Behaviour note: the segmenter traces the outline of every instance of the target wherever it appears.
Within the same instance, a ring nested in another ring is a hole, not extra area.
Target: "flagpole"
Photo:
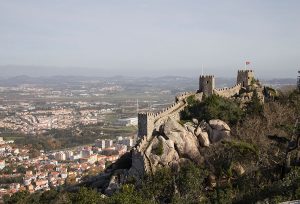
[[[202,65],[202,77],[203,75],[203,63]]]

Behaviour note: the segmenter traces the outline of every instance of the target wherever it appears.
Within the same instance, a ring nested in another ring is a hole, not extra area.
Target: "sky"
[[[104,75],[153,76],[173,75],[184,76],[197,76],[202,73],[202,66],[205,74],[213,74],[220,77],[230,77],[235,76],[238,69],[244,68],[245,61],[251,62],[248,68],[254,69],[257,75],[264,78],[295,77],[300,65],[300,0],[218,0],[71,0],[0,0],[0,71],[3,75],[83,75],[87,76]]]

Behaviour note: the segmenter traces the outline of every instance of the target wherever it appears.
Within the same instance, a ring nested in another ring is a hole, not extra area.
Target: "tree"
[[[187,164],[182,167],[178,174],[176,178],[176,184],[178,188],[179,194],[180,192],[180,197],[191,202],[199,203],[201,196],[203,196],[203,194],[202,190],[204,190],[204,179],[207,177],[206,172],[198,167],[193,163],[192,162],[188,162]]]
[[[20,191],[14,194],[10,197],[6,197],[4,198],[4,202],[7,204],[24,204],[26,203],[26,199],[28,199],[30,195],[31,194],[27,191]]]
[[[71,199],[74,203],[87,204],[96,204],[103,203],[104,201],[102,197],[101,198],[101,194],[96,191],[97,190],[86,188],[87,187],[83,187],[81,188],[80,188],[78,193],[73,194]]]
[[[112,204],[133,204],[131,203],[138,204],[143,204],[152,203],[146,199],[143,198],[139,192],[135,189],[134,185],[130,184],[125,184],[127,185],[123,185],[120,191],[112,196],[108,201],[107,203]]]
[[[263,106],[256,90],[254,90],[253,93],[251,100],[246,104],[246,113],[249,115],[261,115],[263,112]]]
[[[157,169],[154,175],[147,175],[143,180],[143,182],[140,190],[144,198],[151,200],[154,200],[158,202],[170,202],[174,194],[174,176],[170,168],[161,168]]]
[[[26,168],[24,166],[20,165],[17,167],[17,172],[20,173],[25,174],[26,172]]]

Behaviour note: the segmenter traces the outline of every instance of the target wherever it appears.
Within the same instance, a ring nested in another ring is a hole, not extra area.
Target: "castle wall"
[[[190,96],[195,94],[195,92],[185,92],[181,94],[176,96],[175,99],[176,102],[181,101],[185,99]]]
[[[180,112],[184,109],[186,105],[185,102],[181,101],[181,102],[176,103],[172,105],[172,106],[168,108],[164,111],[163,111],[155,118],[155,122],[154,127],[155,128],[158,130],[159,127],[166,122],[169,117],[173,118],[178,121],[179,119],[180,121]]]
[[[140,141],[137,144],[133,149],[132,154],[132,166],[130,170],[129,170],[131,175],[135,176],[136,178],[140,178],[139,176],[151,171],[151,167],[150,163],[144,152],[147,148],[150,140],[153,137],[145,135],[140,137]]]
[[[239,93],[239,92],[242,87],[242,85],[240,84],[238,84],[230,88],[215,89],[214,92],[214,94],[224,97],[231,97]]]
[[[140,138],[144,136],[148,136],[152,135],[152,134],[155,129],[159,130],[157,129],[170,117],[174,118],[176,120],[180,120],[180,112],[184,109],[187,104],[185,101],[186,98],[190,96],[196,94],[193,92],[186,92],[184,93],[179,95],[175,97],[176,102],[170,106],[166,108],[160,112],[153,114],[155,113],[139,113],[138,116],[138,137]]]

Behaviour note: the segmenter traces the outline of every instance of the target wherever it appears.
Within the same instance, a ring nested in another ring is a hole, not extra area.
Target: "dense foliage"
[[[196,100],[193,96],[191,96],[187,99],[188,103],[188,107],[182,112],[182,118],[183,120],[187,120],[192,118],[196,118],[200,120],[220,119],[231,124],[235,124],[242,118],[244,114],[238,103],[232,100],[216,95],[211,95],[211,96],[204,98],[204,100],[200,102]]]

